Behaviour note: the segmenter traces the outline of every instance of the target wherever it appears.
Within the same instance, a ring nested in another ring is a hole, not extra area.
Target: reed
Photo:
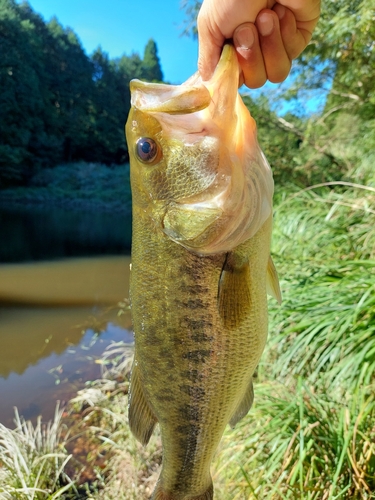
[[[54,500],[60,498],[77,498],[77,491],[74,480],[69,477],[65,471],[67,465],[71,458],[65,447],[67,437],[62,421],[63,410],[57,405],[53,421],[45,425],[38,419],[34,427],[30,421],[25,421],[15,410],[15,429],[8,429],[0,423],[0,500],[36,500],[43,499]]]
[[[331,500],[338,498],[374,499],[375,485],[375,413],[374,386],[360,388],[344,400],[333,400],[328,395],[318,393],[299,378],[294,390],[275,382],[255,385],[256,402],[252,411],[235,429],[226,433],[221,448],[214,465],[214,475],[218,500],[261,499],[279,500],[284,499]]]
[[[284,380],[300,375],[311,383],[325,383],[329,392],[334,384],[336,392],[374,381],[375,368],[375,189],[355,184],[339,183],[340,192],[333,191],[331,185],[292,194],[278,205],[276,212],[275,235],[275,258],[282,282],[284,302],[280,309],[271,304],[270,321],[269,358],[272,375],[267,368],[268,377]]]

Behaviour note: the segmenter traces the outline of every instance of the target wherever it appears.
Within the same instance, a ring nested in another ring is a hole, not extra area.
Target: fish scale
[[[250,410],[253,399],[252,377],[265,345],[267,334],[267,275],[271,282],[271,289],[279,299],[277,276],[269,257],[272,223],[272,211],[267,205],[272,184],[272,174],[261,156],[256,142],[249,145],[255,150],[245,153],[251,167],[262,172],[253,176],[239,171],[238,157],[234,167],[225,160],[236,156],[236,147],[222,131],[220,148],[197,156],[198,149],[215,147],[216,141],[207,141],[204,135],[182,141],[176,121],[176,130],[168,128],[174,114],[184,113],[193,115],[193,124],[203,119],[204,125],[199,129],[209,133],[210,125],[205,114],[205,108],[215,106],[200,87],[194,100],[194,92],[185,84],[170,90],[172,86],[132,82],[132,107],[127,126],[127,138],[130,146],[133,213],[132,262],[130,292],[135,339],[135,352],[129,396],[129,421],[132,432],[141,443],[147,444],[155,425],[159,422],[163,449],[162,469],[152,500],[213,500],[213,492],[210,465],[227,423],[234,425]],[[230,102],[237,102],[238,65],[233,47],[228,46],[224,50],[210,93],[223,86],[234,95]],[[152,141],[150,151],[158,151],[151,159],[137,156],[137,141],[141,138]],[[207,108],[214,122],[213,130],[218,133],[220,123],[225,117],[219,110]],[[240,195],[244,202],[251,196],[251,189],[259,190],[252,197],[263,204],[248,202],[248,214],[236,197]],[[193,165],[196,172],[200,169],[206,176],[193,173],[190,199],[187,166]],[[151,95],[152,109],[147,111],[147,94]],[[162,147],[180,140],[179,148]],[[216,252],[207,251],[214,237]],[[239,179],[230,179],[229,170],[239,174]],[[159,183],[163,177],[167,179],[168,190]],[[230,216],[230,209],[239,211],[238,218]],[[240,108],[230,114],[234,118],[245,109]],[[184,147],[185,162],[181,168],[181,151]],[[153,95],[158,95],[161,103],[159,110]],[[225,233],[221,241],[216,238],[220,230]],[[261,227],[248,227],[250,220]],[[158,179],[156,183],[149,182],[151,178]],[[241,144],[238,150],[247,149]]]

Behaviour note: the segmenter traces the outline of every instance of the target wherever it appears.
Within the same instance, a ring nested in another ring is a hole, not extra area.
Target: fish
[[[212,500],[214,496],[210,465],[227,424],[234,426],[251,408],[254,396],[252,379],[265,345],[268,331],[267,290],[280,302],[281,294],[276,271],[270,255],[272,224],[272,200],[274,188],[272,171],[257,141],[256,125],[237,90],[240,70],[235,50],[231,44],[226,44],[212,78],[203,82],[198,72],[180,86],[131,80],[131,107],[126,126],[126,135],[129,149],[133,220],[130,295],[135,345],[129,392],[128,415],[131,432],[140,443],[147,444],[157,423],[159,424],[163,451],[161,472],[152,496],[152,500]]]

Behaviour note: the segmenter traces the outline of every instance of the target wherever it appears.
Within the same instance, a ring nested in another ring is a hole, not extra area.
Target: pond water
[[[51,208],[22,207],[18,208],[0,208],[0,262],[13,262],[43,260],[77,256],[119,254],[129,254],[131,242],[131,217],[123,213],[101,212],[78,210],[64,210],[60,208]]]
[[[126,255],[101,255],[111,248],[124,253],[128,250],[123,237],[119,235],[119,227],[129,226],[129,221],[120,222],[116,216],[103,219],[103,214],[98,214],[101,223],[95,222],[95,213],[84,222],[85,217],[77,213],[75,219],[70,211],[71,232],[66,217],[60,228],[56,212],[48,216],[37,211],[32,214],[0,210],[0,422],[12,428],[15,405],[22,416],[33,421],[42,413],[43,421],[52,418],[57,400],[66,401],[72,397],[84,386],[85,382],[99,377],[101,372],[99,360],[106,346],[113,342],[124,341],[130,343],[133,339],[129,311],[119,317],[120,303],[128,298],[130,257]],[[68,255],[76,256],[71,258],[60,258]],[[85,224],[94,226],[91,231]],[[77,246],[73,244],[76,238]]]

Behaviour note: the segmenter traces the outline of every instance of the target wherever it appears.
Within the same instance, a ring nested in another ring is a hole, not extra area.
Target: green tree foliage
[[[125,148],[124,129],[124,124],[129,108],[124,100],[124,94],[120,89],[120,81],[121,77],[114,62],[110,60],[107,53],[106,55],[100,47],[92,54],[91,58],[93,65],[93,78],[95,93],[95,97],[91,116],[89,137],[87,141],[82,142],[82,146],[85,159],[92,161],[100,161],[108,163],[113,161],[118,149],[122,147]],[[128,87],[128,80],[126,84]]]
[[[184,34],[191,35],[196,38],[197,34],[197,28],[196,21],[199,10],[203,0],[181,0],[181,8],[185,11],[186,15],[184,30]]]
[[[326,180],[336,180],[357,176],[357,180],[370,182],[373,177],[373,164],[375,160],[375,95],[373,82],[375,75],[375,52],[374,48],[375,30],[375,0],[346,2],[345,0],[327,0],[323,5],[322,16],[313,37],[313,41],[301,55],[295,70],[298,75],[286,98],[294,98],[298,102],[318,92],[325,97],[325,106],[320,114],[305,121],[303,135],[302,152],[309,169],[313,168],[327,172]]]
[[[85,54],[77,37],[70,28],[64,29],[54,17],[47,25],[48,34],[50,42],[48,46],[46,57],[46,67],[48,74],[47,86],[50,92],[51,114],[54,123],[56,135],[63,138],[62,151],[63,160],[70,161],[76,157],[80,146],[86,142],[89,131],[91,104],[94,97],[94,87],[92,77],[92,64]]]
[[[122,76],[128,80],[134,78],[139,79],[143,78],[142,60],[137,52],[128,57],[123,55],[117,62],[118,67],[120,72]]]
[[[60,163],[80,160],[107,163],[120,163],[127,160],[127,148],[124,135],[124,127],[130,107],[129,81],[134,77],[155,81],[163,80],[156,44],[152,39],[147,43],[143,61],[137,53],[112,61],[99,47],[89,58],[85,53],[77,36],[71,29],[62,27],[55,17],[47,23],[26,2],[19,4],[14,0],[0,0],[0,187],[12,184],[24,184],[37,171]]]
[[[0,43],[1,47],[0,78],[0,166],[1,176],[4,182],[14,179],[20,180],[26,173],[31,155],[28,150],[28,145],[33,136],[42,126],[40,116],[43,111],[43,95],[39,83],[39,72],[41,65],[40,57],[34,52],[33,31],[31,24],[23,21],[13,0],[0,0]]]
[[[142,75],[144,79],[149,81],[156,82],[160,82],[163,80],[163,76],[160,64],[160,61],[157,52],[157,48],[156,44],[154,40],[150,39],[145,47],[144,56],[142,63]]]
[[[349,2],[345,0],[327,0],[323,6],[321,19],[314,34],[314,42],[310,44],[301,57],[300,64],[306,71],[302,73],[301,80],[307,88],[313,85],[322,89],[328,78],[333,82],[329,92],[328,107],[340,105],[362,115],[366,119],[374,117],[375,111],[375,94],[374,90],[375,58],[374,44],[375,34],[375,0],[362,1],[356,0]]]
[[[361,181],[374,182],[373,167],[375,160],[375,60],[375,0],[356,0],[349,2],[345,0],[325,0],[322,6],[322,14],[311,43],[293,65],[292,75],[275,93],[267,89],[260,99],[255,98],[247,103],[258,124],[260,141],[274,169],[278,182],[296,182],[301,185],[330,181],[356,178]],[[183,0],[182,6],[186,13],[185,33],[196,36],[196,18],[202,0]],[[325,105],[313,114],[305,111],[305,104],[317,102],[318,98]],[[291,109],[286,117],[272,111],[281,107]]]

